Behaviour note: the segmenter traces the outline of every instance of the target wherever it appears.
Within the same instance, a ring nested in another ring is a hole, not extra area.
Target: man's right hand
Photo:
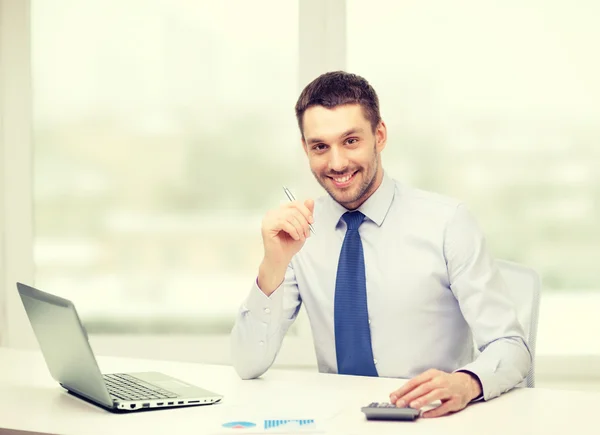
[[[284,278],[287,267],[292,258],[302,247],[310,234],[309,223],[313,224],[314,201],[310,199],[303,202],[295,201],[288,203],[268,212],[264,217],[261,228],[264,250],[264,257],[259,269],[258,282],[259,287],[268,297],[280,285]]]

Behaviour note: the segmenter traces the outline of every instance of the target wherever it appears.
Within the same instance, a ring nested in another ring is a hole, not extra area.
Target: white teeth
[[[353,175],[349,175],[341,178],[334,178],[334,180],[338,183],[344,183],[348,181],[352,176]]]

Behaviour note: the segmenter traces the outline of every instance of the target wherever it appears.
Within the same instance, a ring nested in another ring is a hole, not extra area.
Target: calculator
[[[365,415],[368,420],[406,421],[413,421],[418,418],[421,410],[408,407],[398,407],[394,404],[381,402],[373,402],[367,406],[362,407],[361,410]]]

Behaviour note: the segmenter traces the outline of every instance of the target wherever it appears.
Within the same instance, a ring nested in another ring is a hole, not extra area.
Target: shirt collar
[[[394,197],[395,187],[394,181],[384,172],[382,182],[375,192],[358,208],[367,218],[374,222],[379,226],[381,226],[389,210]],[[329,211],[326,215],[321,217],[325,228],[336,227],[340,220],[341,216],[349,210],[344,207],[329,196],[326,201],[329,203]]]

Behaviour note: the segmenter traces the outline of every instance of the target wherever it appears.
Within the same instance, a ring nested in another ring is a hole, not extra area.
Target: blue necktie
[[[347,230],[342,247],[339,260],[336,280],[334,310],[335,338],[338,373],[343,374],[369,376],[379,376],[374,365],[367,306],[365,269],[363,247],[358,229],[365,217],[360,211],[346,212],[341,218],[347,223]]]

